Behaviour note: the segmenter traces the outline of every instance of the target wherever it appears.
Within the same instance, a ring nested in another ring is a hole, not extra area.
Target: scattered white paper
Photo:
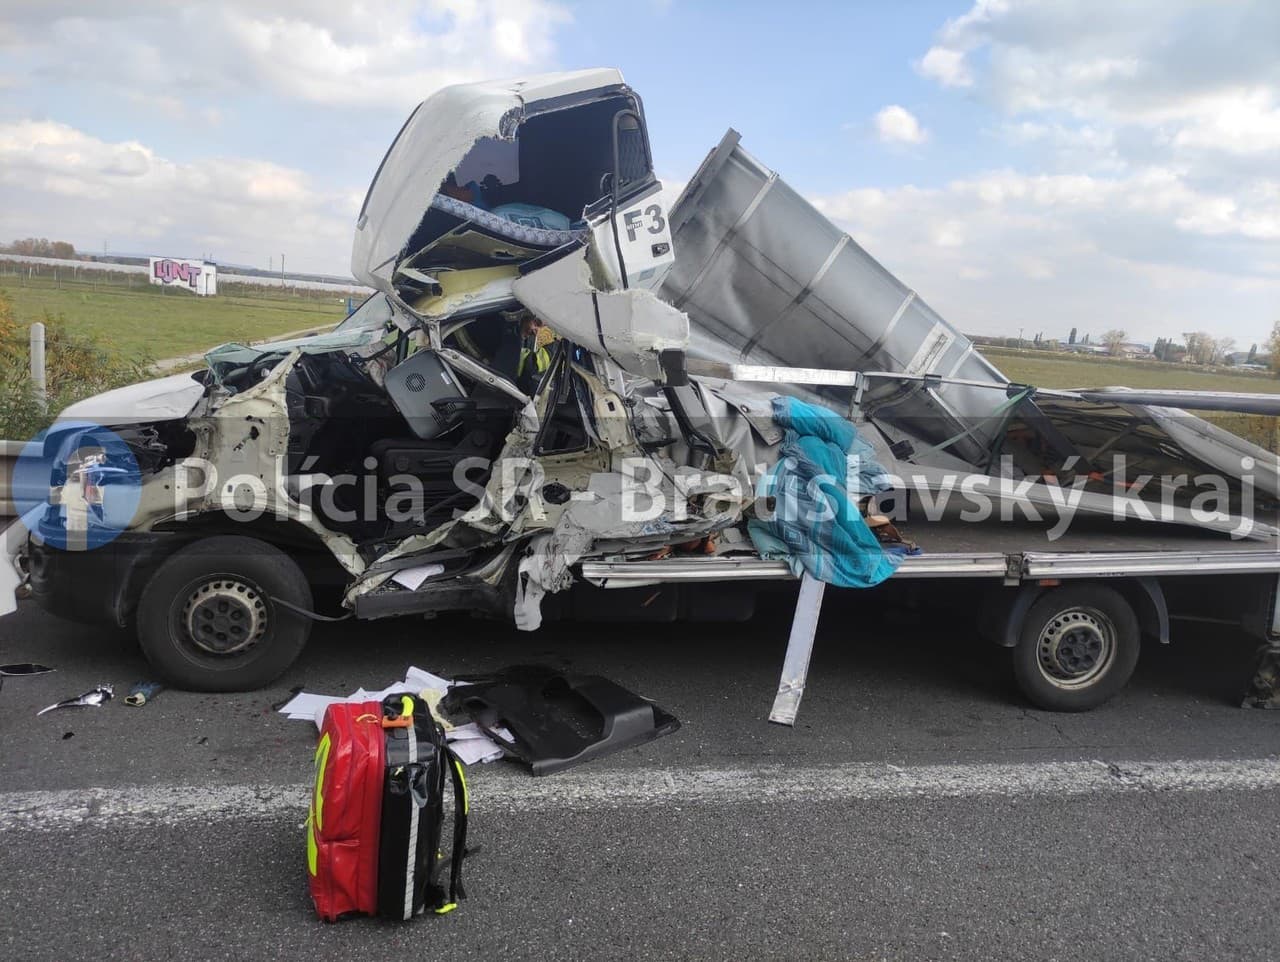
[[[489,739],[483,736],[479,738],[450,742],[450,748],[459,759],[466,765],[472,765],[478,763],[488,763],[502,758],[504,754],[503,749]]]
[[[450,747],[465,764],[486,763],[503,757],[503,748],[474,723],[469,723],[456,727],[445,734]],[[507,729],[496,729],[494,733],[510,742],[514,740]]]
[[[323,712],[331,704],[347,700],[340,697],[313,694],[302,691],[280,709],[280,713],[287,715],[290,719],[301,718],[310,719]]]
[[[455,684],[454,682],[413,666],[407,670],[404,680],[405,684],[411,686],[415,692],[428,689],[446,691]]]
[[[296,695],[278,711],[292,721],[303,719],[313,721],[318,729],[322,729],[325,713],[329,706],[336,703],[355,703],[367,701],[380,701],[392,694],[403,692],[415,694],[434,692],[443,696],[456,682],[412,665],[406,672],[404,679],[377,691],[370,691],[362,687],[345,697],[302,692]],[[474,723],[468,723],[446,730],[446,739],[464,764],[486,763],[503,757],[503,748]],[[509,743],[514,742],[514,738],[508,730],[499,727],[494,733]]]
[[[445,569],[444,565],[437,563],[432,564],[426,564],[399,570],[392,577],[392,581],[414,592],[427,578],[443,573]]]
[[[447,733],[447,740],[451,742],[478,739],[489,739],[490,735],[476,723],[472,722],[455,727]],[[505,727],[497,727],[492,733],[508,742],[514,742],[514,737]]]

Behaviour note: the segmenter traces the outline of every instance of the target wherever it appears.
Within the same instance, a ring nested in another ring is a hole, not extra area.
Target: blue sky
[[[345,273],[355,209],[386,146],[415,102],[445,83],[597,65],[618,65],[645,100],[658,172],[678,186],[730,125],[741,131],[746,145],[963,329],[982,333],[1126,329],[1135,340],[1200,329],[1247,344],[1263,339],[1280,316],[1280,5],[1266,0],[1153,0],[1050,2],[1043,0],[916,0],[903,4],[516,0],[195,0],[179,5],[157,1],[8,0],[0,18],[0,239],[34,234],[70,240],[82,249],[211,255],[226,262],[262,264],[284,252],[298,269]]]

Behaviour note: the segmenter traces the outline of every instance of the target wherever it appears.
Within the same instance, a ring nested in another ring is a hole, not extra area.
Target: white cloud
[[[890,263],[939,288],[938,298],[957,311],[960,324],[991,333],[1074,317],[1100,329],[1113,325],[1148,338],[1173,330],[1203,328],[1253,341],[1268,333],[1280,295],[1274,251],[1280,236],[1280,4],[1267,0],[1228,0],[1212,6],[1193,0],[1074,0],[1070,4],[1022,0],[976,0],[968,11],[942,25],[915,67],[949,96],[963,86],[967,99],[995,110],[1001,119],[991,130],[1033,168],[982,171],[931,190],[906,187],[869,196],[860,190],[824,199],[823,206]]]
[[[949,49],[945,47],[936,46],[930,48],[917,64],[917,68],[922,75],[937,80],[945,86],[954,87],[965,87],[973,85],[973,78],[965,59],[964,51]]]
[[[1155,168],[1118,176],[1028,174],[1010,170],[993,171],[933,188],[860,189],[813,199],[815,204],[957,326],[979,333],[1003,333],[1022,327],[1055,336],[1086,319],[1084,329],[1126,328],[1134,337],[1153,338],[1170,330],[1207,329],[1242,340],[1262,340],[1270,328],[1274,306],[1280,298],[1280,277],[1274,272],[1274,243],[1280,239],[1280,191],[1255,195],[1243,206],[1228,196],[1197,191],[1176,171]]]
[[[1280,155],[1280,94],[1275,90],[1262,88],[1229,91],[1197,99],[1187,105],[1181,126],[1173,138],[1174,145],[1249,155],[1266,154]]]
[[[7,200],[0,208],[0,237],[24,236],[36,226],[43,235],[69,240],[84,249],[94,249],[106,238],[118,249],[124,243],[140,245],[137,251],[181,255],[206,253],[228,262],[266,263],[267,257],[285,251],[296,268],[346,274],[352,226],[360,200],[360,192],[327,193],[316,188],[306,173],[262,160],[229,157],[177,163],[134,141],[107,142],[61,123],[28,120],[0,124],[0,182]]]
[[[33,85],[50,82],[111,89],[126,96],[166,101],[169,111],[196,97],[267,94],[322,105],[379,107],[400,112],[445,84],[525,72],[554,58],[553,32],[570,18],[565,9],[550,0],[387,0],[375,4],[338,0],[282,0],[267,4],[252,0],[196,0],[182,4],[141,0],[123,4],[78,0],[12,0],[0,9],[0,44],[15,76],[28,76]]]
[[[1280,5],[1268,0],[1231,0],[1215,6],[1192,0],[1078,0],[1066,5],[1025,0],[978,0],[967,13],[946,23],[917,67],[944,86],[973,85],[1008,112],[1058,111],[1097,125],[1135,126],[1148,132],[1223,150],[1280,150],[1278,104],[1280,85]]]
[[[875,115],[874,123],[878,138],[884,143],[917,145],[923,143],[929,135],[913,114],[904,107],[895,104],[884,107]]]

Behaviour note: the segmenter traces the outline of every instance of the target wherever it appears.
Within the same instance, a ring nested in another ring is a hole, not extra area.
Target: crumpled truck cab
[[[316,619],[469,610],[537,627],[541,597],[567,584],[569,565],[603,539],[643,552],[705,536],[729,520],[712,511],[628,524],[617,511],[621,463],[636,458],[660,478],[681,467],[688,423],[674,390],[688,383],[680,359],[689,339],[688,318],[654,295],[674,261],[669,224],[653,168],[642,102],[614,69],[448,87],[422,103],[404,124],[375,175],[356,222],[351,270],[376,292],[330,334],[256,346],[227,344],[208,352],[206,369],[103,396],[64,413],[37,452],[54,494],[31,499],[27,564],[34,595],[48,608],[83,620],[136,625],[144,652],[167,679],[190,688],[239,689],[268,683],[293,661]]]

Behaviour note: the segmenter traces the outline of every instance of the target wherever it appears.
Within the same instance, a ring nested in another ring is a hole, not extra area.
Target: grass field
[[[332,327],[345,317],[345,299],[329,293],[292,294],[288,292],[239,288],[236,292],[203,299],[182,291],[145,285],[141,279],[132,286],[62,279],[58,288],[49,277],[26,279],[21,285],[15,276],[2,276],[0,286],[11,299],[18,322],[25,325],[43,319],[45,312],[64,316],[70,329],[98,337],[121,351],[158,360],[199,352],[228,341],[260,340],[298,331]]]
[[[1220,369],[1200,370],[1189,366],[1146,361],[1114,359],[1099,357],[1060,355],[1037,352],[988,349],[981,352],[1011,380],[1046,388],[1077,388],[1121,385],[1136,388],[1152,388],[1259,393],[1280,393],[1280,379],[1265,373],[1229,373]]]

